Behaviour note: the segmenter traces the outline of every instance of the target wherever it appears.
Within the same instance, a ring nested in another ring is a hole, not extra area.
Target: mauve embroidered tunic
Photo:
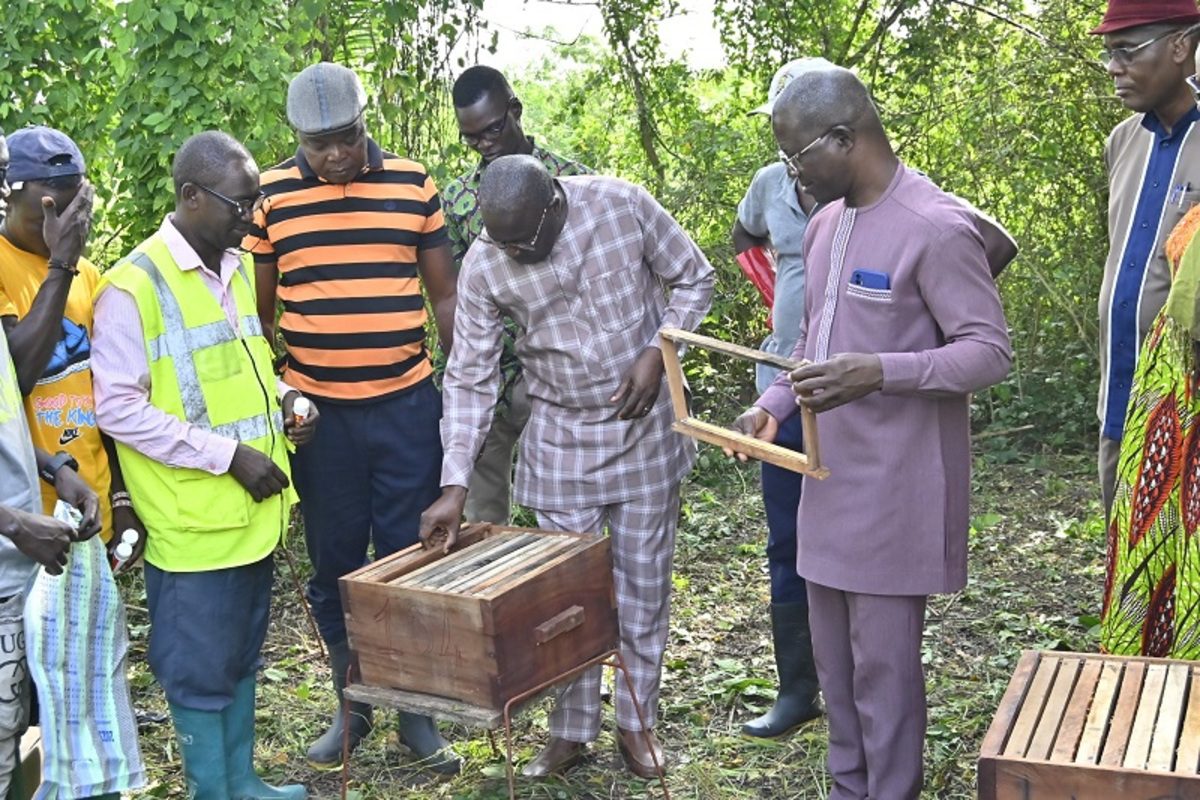
[[[798,512],[798,573],[807,580],[842,591],[886,595],[922,595],[960,590],[965,584],[970,481],[969,394],[1003,380],[1012,361],[1005,318],[976,227],[964,206],[917,172],[901,165],[884,195],[868,207],[849,208],[840,200],[825,206],[810,220],[805,247],[807,324],[793,355],[820,362],[840,353],[877,353],[885,375],[882,390],[817,416],[822,459],[832,475],[824,481],[806,480]],[[756,402],[780,421],[796,412],[795,397],[785,372]],[[870,288],[850,283],[856,270],[887,274],[891,288]]]

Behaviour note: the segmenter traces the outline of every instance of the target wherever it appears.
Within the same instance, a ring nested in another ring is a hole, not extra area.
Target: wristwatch
[[[58,471],[65,466],[70,466],[73,470],[78,471],[79,467],[78,463],[74,457],[65,451],[60,451],[53,455],[44,466],[39,469],[39,474],[41,478],[49,484],[53,485]]]
[[[61,270],[74,275],[79,275],[79,270],[78,265],[73,266],[60,259],[51,258],[48,262],[48,268]]]

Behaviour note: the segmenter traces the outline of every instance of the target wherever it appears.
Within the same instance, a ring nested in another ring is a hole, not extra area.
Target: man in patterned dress
[[[442,496],[422,514],[421,537],[429,543],[442,532],[447,549],[454,544],[475,459],[486,438],[497,398],[504,316],[512,317],[521,331],[515,345],[527,378],[531,409],[517,468],[516,501],[535,510],[540,528],[599,533],[607,526],[611,536],[622,652],[644,711],[646,734],[624,681],[616,682],[617,743],[631,772],[648,778],[663,759],[653,732],[669,617],[670,578],[682,480],[694,460],[695,445],[672,431],[672,404],[662,388],[664,370],[657,332],[665,326],[694,329],[710,307],[714,270],[680,226],[644,189],[617,179],[592,176],[553,179],[539,160],[526,154],[502,157],[490,166],[480,185],[481,210],[486,229],[466,258],[459,281],[454,340],[444,386]],[[565,688],[550,717],[551,741],[525,769],[525,775],[542,776],[573,765],[600,731],[599,671],[597,667]]]

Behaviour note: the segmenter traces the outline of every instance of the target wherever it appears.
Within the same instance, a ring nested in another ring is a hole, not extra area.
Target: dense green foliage
[[[706,329],[719,337],[751,343],[763,335],[765,315],[734,264],[728,238],[737,202],[755,169],[775,157],[775,147],[764,119],[747,117],[779,62],[802,55],[821,55],[856,69],[872,88],[903,159],[1000,218],[1021,241],[1022,255],[1000,280],[1018,357],[1011,379],[977,400],[979,423],[1003,430],[1034,424],[1037,441],[1054,447],[1086,445],[1093,422],[1096,295],[1105,246],[1102,140],[1123,113],[1090,52],[1097,7],[1059,0],[1033,5],[1007,0],[980,6],[961,0],[805,0],[765,3],[760,0],[717,0],[716,16],[729,68],[700,74],[663,58],[656,23],[676,11],[670,0],[600,0],[605,40],[576,43],[516,82],[527,107],[527,130],[599,169],[647,184],[692,233],[720,271],[719,293]],[[450,52],[464,41],[486,62],[488,34],[479,21],[480,0],[301,0],[251,5],[220,0],[9,0],[0,34],[0,126],[8,130],[29,122],[48,122],[76,136],[89,156],[104,206],[92,255],[106,264],[151,230],[171,204],[169,157],[184,138],[203,128],[220,127],[245,140],[264,166],[286,156],[294,145],[282,111],[288,77],[317,58],[337,59],[361,71],[373,100],[369,127],[385,146],[418,157],[441,181],[464,167],[468,158],[452,127],[447,82],[461,66]],[[726,408],[745,400],[749,370],[697,360],[690,365],[708,405]],[[988,440],[1002,454],[1011,446],[1006,436]]]

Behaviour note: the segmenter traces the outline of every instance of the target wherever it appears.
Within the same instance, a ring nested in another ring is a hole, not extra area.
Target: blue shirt
[[[763,350],[788,357],[795,347],[804,321],[805,281],[803,246],[808,217],[800,206],[795,180],[788,175],[784,163],[777,162],[759,169],[738,207],[738,219],[744,229],[754,237],[770,239],[776,254],[776,280],[772,313],[773,331],[763,343]],[[771,384],[779,370],[767,365],[756,365],[756,382],[758,391],[762,392]]]
[[[1102,435],[1117,441],[1122,435],[1138,351],[1148,325],[1161,307],[1170,281],[1161,247],[1176,222],[1196,200],[1200,179],[1193,185],[1185,171],[1197,172],[1200,165],[1194,164],[1195,151],[1181,159],[1194,122],[1200,118],[1200,111],[1193,107],[1168,132],[1152,112],[1142,115],[1135,130],[1124,123],[1115,130],[1108,147],[1110,179],[1110,255],[1101,296],[1101,344],[1104,352],[1100,410]],[[1144,157],[1144,168],[1136,173],[1117,162]]]

